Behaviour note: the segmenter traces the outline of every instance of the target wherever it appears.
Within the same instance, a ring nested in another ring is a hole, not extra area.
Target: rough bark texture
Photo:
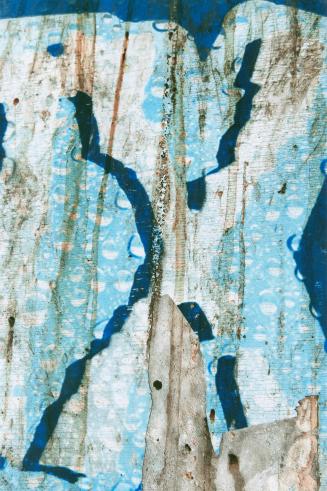
[[[318,402],[316,397],[307,397],[299,402],[296,417],[228,432],[223,435],[218,457],[214,454],[205,414],[205,384],[203,364],[199,342],[192,329],[170,297],[166,295],[155,302],[148,345],[149,367],[149,383],[151,388],[152,404],[146,439],[146,448],[143,469],[143,487],[145,491],[162,490],[181,491],[185,490],[228,491],[277,490],[286,491],[290,489],[312,491],[319,489],[318,457]]]
[[[213,489],[213,475],[211,463],[213,451],[206,418],[205,399],[205,383],[203,363],[198,339],[176,305],[169,296],[165,295],[154,304],[153,318],[148,345],[149,351],[149,382],[151,389],[152,405],[146,439],[146,448],[143,469],[143,486],[145,491],[160,490],[192,490],[197,489],[208,490]]]
[[[304,490],[312,491],[319,490],[318,456],[317,421],[317,399],[313,397],[307,397],[300,401],[297,410],[297,417],[283,420],[268,424],[257,425],[245,429],[228,432],[223,435],[217,466],[216,480],[214,489],[218,491],[253,491],[275,490],[286,491],[292,489],[300,491]]]

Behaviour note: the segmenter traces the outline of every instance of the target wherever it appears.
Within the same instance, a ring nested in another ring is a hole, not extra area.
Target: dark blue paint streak
[[[178,306],[186,320],[187,320],[193,330],[198,336],[200,342],[206,341],[214,339],[212,327],[207,318],[205,314],[199,305],[195,302],[186,302],[178,305]]]
[[[47,52],[52,56],[55,57],[57,57],[61,56],[64,52],[64,47],[62,43],[56,43],[51,45],[50,44],[47,48]]]
[[[321,189],[303,232],[300,242],[298,250],[292,253],[296,264],[296,273],[300,273],[303,278],[303,282],[309,295],[310,301],[310,311],[318,321],[325,337],[327,340],[327,178],[325,178]],[[292,251],[292,241],[295,236],[291,236],[288,240],[288,246]],[[312,307],[316,311],[317,315],[312,313]]]
[[[216,384],[217,393],[219,397],[228,430],[231,428],[236,429],[244,428],[248,426],[240,396],[238,387],[235,376],[235,372],[236,358],[229,355],[219,358],[215,380]],[[200,342],[207,341],[214,339],[212,327],[200,306],[195,302],[187,302],[177,305],[193,330],[198,336]]]
[[[105,327],[102,338],[93,340],[87,354],[82,358],[72,363],[66,370],[60,394],[57,400],[46,408],[36,429],[33,440],[23,460],[23,471],[42,471],[56,476],[72,483],[76,482],[78,478],[85,475],[73,471],[65,467],[40,465],[39,461],[55,429],[64,406],[79,389],[85,372],[87,362],[109,346],[112,335],[119,332],[130,315],[133,305],[139,300],[147,296],[149,292],[151,280],[153,244],[162,249],[162,243],[160,235],[155,225],[154,215],[149,198],[143,186],[137,178],[136,173],[117,160],[106,154],[99,153],[99,134],[97,124],[93,114],[92,99],[82,92],[78,92],[76,96],[70,99],[75,105],[82,146],[82,156],[96,163],[117,179],[119,185],[126,195],[132,205],[135,217],[136,226],[145,251],[145,258],[143,264],[139,266],[135,274],[127,305],[121,305],[114,311],[113,315]]]
[[[5,457],[1,456],[0,457],[0,470],[3,470],[5,467],[7,463],[7,461]]]
[[[109,12],[124,21],[136,22],[149,21],[163,21],[170,20],[177,23],[187,30],[189,34],[193,37],[200,56],[203,60],[207,57],[218,35],[221,31],[224,18],[229,11],[240,3],[245,3],[243,0],[113,0],[28,0],[0,0],[0,18],[14,18],[28,16],[97,12]],[[324,16],[327,16],[327,2],[323,0],[270,0],[273,4],[289,6]]]
[[[234,87],[245,90],[243,97],[237,103],[234,118],[234,123],[223,136],[220,142],[217,155],[218,169],[208,172],[211,174],[226,167],[235,161],[235,151],[237,139],[241,131],[250,119],[253,101],[254,97],[260,89],[260,86],[251,81],[257,59],[260,51],[261,43],[261,39],[257,39],[246,46],[241,68],[235,80]]]
[[[260,86],[251,81],[261,46],[261,39],[257,39],[246,46],[241,67],[234,82],[234,87],[244,89],[244,96],[237,102],[234,117],[234,123],[221,138],[217,154],[218,167],[214,169],[206,174],[207,176],[213,174],[230,165],[235,161],[235,151],[237,140],[241,131],[250,119],[254,97],[260,89]],[[201,177],[187,183],[188,201],[188,205],[190,209],[199,210],[203,207],[206,195],[205,184],[205,174]]]
[[[8,123],[6,116],[5,108],[4,104],[0,103],[0,171],[2,170],[3,164],[3,159],[5,158],[6,154],[5,150],[3,146],[4,137],[7,129]]]
[[[236,359],[234,356],[226,355],[219,358],[217,367],[216,380],[216,385],[217,391],[222,407],[228,430],[231,429],[240,429],[248,426],[240,396],[238,385],[235,376],[235,371]]]
[[[206,197],[206,184],[205,177],[204,175],[194,180],[186,182],[187,194],[187,204],[189,208],[196,211],[200,211],[204,204]]]

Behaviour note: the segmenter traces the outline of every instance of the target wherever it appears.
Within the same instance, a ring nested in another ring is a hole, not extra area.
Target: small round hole
[[[162,382],[158,380],[156,380],[153,382],[153,386],[154,386],[156,390],[160,390],[162,387]]]

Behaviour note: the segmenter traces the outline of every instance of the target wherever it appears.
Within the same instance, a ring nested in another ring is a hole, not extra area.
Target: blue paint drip
[[[3,470],[5,467],[7,463],[7,461],[5,457],[1,456],[0,457],[0,470]]]
[[[246,46],[241,68],[235,80],[234,87],[243,89],[245,92],[242,98],[237,103],[234,118],[234,122],[221,139],[217,155],[218,169],[210,172],[209,174],[211,174],[226,167],[235,161],[235,150],[238,137],[241,131],[250,119],[253,100],[255,96],[260,89],[260,86],[250,81],[251,80],[259,53],[261,45],[261,39],[257,39]]]
[[[198,336],[200,342],[207,341],[214,339],[212,327],[207,318],[205,314],[199,305],[195,302],[186,302],[178,305],[178,306],[186,320],[187,320],[193,330]]]
[[[46,408],[36,429],[33,440],[23,459],[23,471],[42,471],[73,483],[85,475],[60,466],[46,466],[39,463],[41,457],[55,429],[64,406],[78,390],[82,381],[88,361],[109,346],[112,335],[119,332],[128,318],[135,303],[148,295],[151,281],[152,259],[153,249],[157,246],[157,252],[162,253],[162,242],[160,234],[156,226],[153,212],[149,198],[143,186],[137,178],[135,171],[126,167],[119,161],[106,154],[99,153],[99,134],[96,120],[93,114],[92,100],[86,93],[78,92],[76,96],[69,99],[74,103],[76,110],[76,117],[79,127],[83,158],[94,162],[103,168],[108,173],[115,177],[119,185],[126,195],[132,206],[134,211],[136,226],[144,248],[145,254],[144,262],[136,270],[127,305],[121,305],[114,312],[104,329],[102,339],[93,339],[87,354],[82,358],[72,363],[66,370],[60,394],[57,400]]]
[[[5,150],[3,146],[4,137],[7,129],[8,123],[6,116],[5,108],[4,104],[0,103],[0,171],[2,170],[3,162],[4,157],[5,158],[6,154]]]
[[[219,397],[228,430],[231,429],[240,429],[248,426],[241,399],[237,382],[235,376],[236,357],[227,355],[219,358],[215,378],[217,393]],[[195,302],[187,302],[177,305],[186,319],[189,323],[193,330],[198,336],[200,342],[207,341],[214,339],[212,327],[200,306]],[[211,366],[213,362],[211,361],[208,367],[209,373],[212,373]]]
[[[198,50],[199,55],[202,60],[206,59],[218,35],[221,31],[224,18],[231,9],[244,2],[244,0],[208,0],[204,2],[200,0],[181,0],[176,3],[176,9],[171,9],[170,0],[76,0],[69,1],[65,0],[26,0],[22,3],[15,0],[8,0],[0,4],[0,18],[12,18],[30,16],[104,12],[112,14],[124,21],[131,22],[154,21],[174,21],[187,30],[191,37],[193,37]],[[327,2],[323,0],[270,0],[273,4],[289,6],[325,16],[327,15]]]
[[[235,429],[240,429],[248,426],[240,396],[238,385],[235,376],[236,357],[229,355],[219,357],[217,368],[216,379],[216,385],[217,391],[222,407],[228,430],[232,428]]]
[[[206,197],[206,185],[205,176],[202,176],[194,180],[186,182],[187,194],[187,203],[189,208],[196,211],[200,211],[203,207]]]
[[[312,314],[318,321],[325,337],[327,340],[327,178],[325,178],[320,192],[306,224],[300,241],[298,250],[293,252],[293,256],[296,263],[296,277],[300,274],[310,298],[310,310]],[[295,236],[291,236],[288,240],[288,246],[292,251],[292,242]],[[325,351],[327,346],[325,342]],[[321,164],[324,165],[325,161]]]
[[[51,56],[55,57],[58,57],[62,55],[64,52],[64,47],[62,43],[57,43],[55,44],[50,45],[47,47],[47,51]]]
[[[218,167],[207,173],[206,175],[211,175],[228,166],[235,161],[235,151],[237,140],[241,131],[250,119],[253,102],[254,97],[260,89],[260,86],[251,81],[257,59],[260,51],[261,43],[261,39],[257,39],[246,46],[241,67],[234,82],[234,87],[243,89],[245,91],[243,97],[237,102],[235,112],[233,124],[222,137],[220,141],[217,156]],[[204,204],[206,195],[205,178],[205,174],[201,177],[187,183],[188,203],[189,208],[195,210],[201,210]]]

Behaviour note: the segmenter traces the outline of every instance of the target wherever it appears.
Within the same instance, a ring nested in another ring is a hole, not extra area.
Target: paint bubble
[[[124,425],[125,429],[130,432],[135,432],[141,426],[143,422],[141,418],[136,414],[130,413],[130,415]]]
[[[79,307],[86,303],[87,299],[85,298],[75,298],[77,299],[72,299],[71,301],[71,305],[74,307]]]
[[[264,302],[259,305],[260,309],[263,314],[268,316],[272,315],[277,312],[277,307],[275,304],[268,302]]]
[[[133,434],[132,441],[133,445],[137,448],[144,449],[145,443],[145,433],[142,431],[140,431]]]
[[[114,32],[118,32],[122,29],[122,25],[120,24],[117,24],[113,25],[112,29]]]
[[[312,315],[315,319],[317,319],[321,318],[322,315],[321,314],[311,303],[309,309]]]
[[[301,207],[288,207],[287,212],[287,214],[290,218],[295,219],[299,218],[303,213],[304,209]]]
[[[81,149],[80,147],[74,147],[71,153],[71,156],[74,161],[79,162],[82,160]]]
[[[54,201],[59,204],[63,204],[67,202],[68,201],[68,197],[64,194],[54,193],[53,194],[52,196]]]
[[[72,272],[69,276],[70,281],[74,282],[72,283],[77,283],[81,281],[85,272],[84,268],[77,266]]]
[[[268,268],[268,271],[271,276],[275,277],[279,277],[282,273],[282,269],[280,268]]]
[[[175,29],[169,29],[169,24],[166,22],[153,22],[152,25],[153,29],[157,31],[158,32],[165,32],[172,31]]]
[[[80,489],[85,490],[91,490],[92,488],[92,481],[88,478],[82,478],[78,480],[78,485]]]
[[[53,166],[52,169],[53,174],[55,174],[61,176],[65,176],[69,174],[70,174],[71,171],[72,170],[66,167],[59,167]]]
[[[106,259],[111,260],[115,260],[118,256],[119,252],[116,247],[115,242],[114,240],[110,239],[103,242],[102,256]]]
[[[102,22],[107,25],[111,23],[112,21],[112,15],[108,13],[107,13],[105,14],[104,14],[102,18]]]
[[[266,221],[276,221],[279,217],[281,212],[272,210],[268,212],[267,211],[266,218],[265,216]]]
[[[99,225],[104,226],[108,226],[112,221],[112,216],[109,215],[105,216],[100,214],[90,213],[89,212],[88,216],[90,220],[91,221],[96,224]]]
[[[143,245],[138,234],[133,234],[130,239],[128,246],[128,251],[131,256],[137,258],[143,258],[145,257],[145,253]]]
[[[296,278],[300,281],[303,281],[305,278],[301,271],[300,272],[299,268],[296,268],[295,273]]]
[[[116,195],[115,202],[116,206],[120,209],[122,210],[126,210],[131,209],[131,205],[124,192],[120,190],[119,190]]]
[[[99,293],[104,291],[107,283],[99,281],[93,281],[92,279],[91,283],[91,286],[92,290],[97,292]]]
[[[117,290],[121,292],[126,292],[130,290],[132,286],[133,281],[132,280],[132,273],[126,270],[122,270],[118,272],[118,280],[114,285],[116,289]]]
[[[288,240],[287,241],[287,245],[289,249],[293,252],[297,252],[300,248],[301,239],[300,235],[295,235],[290,236]]]

